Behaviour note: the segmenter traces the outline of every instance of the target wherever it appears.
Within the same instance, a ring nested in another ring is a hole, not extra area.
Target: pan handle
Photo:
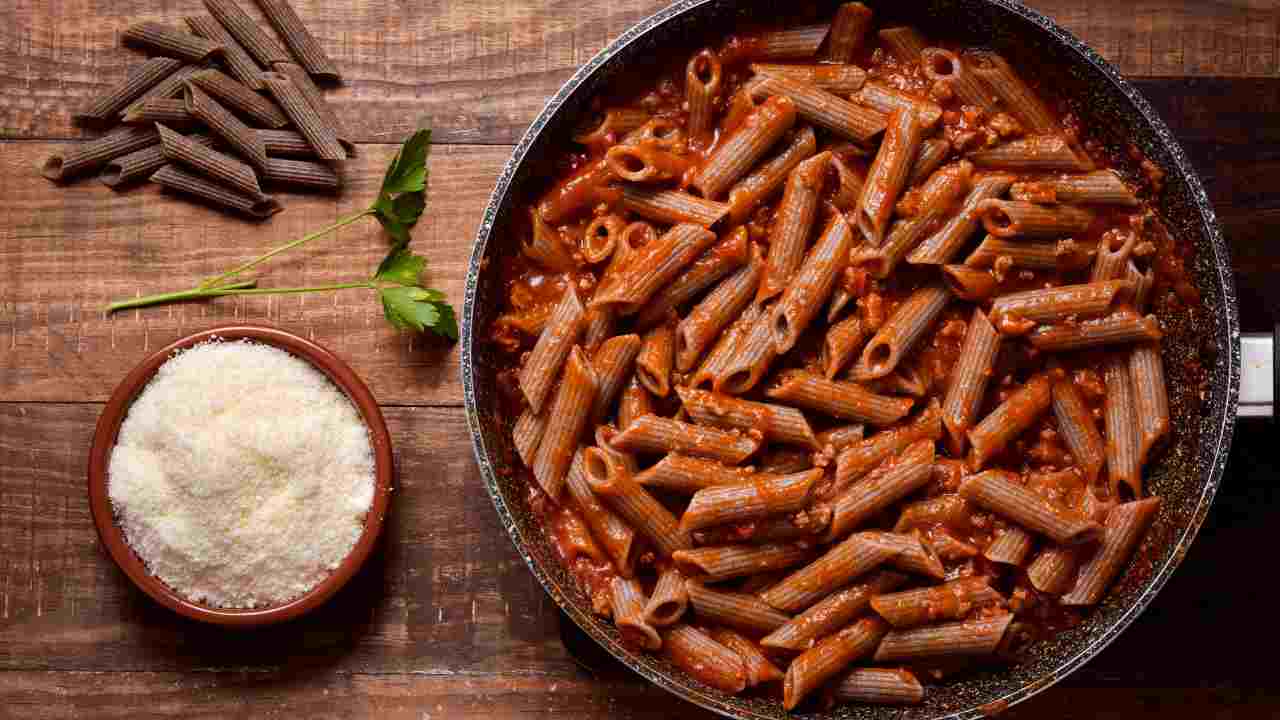
[[[1280,375],[1276,375],[1280,367],[1277,352],[1280,348],[1275,342],[1275,338],[1280,335],[1280,325],[1277,325],[1275,333],[1246,333],[1241,336],[1241,348],[1242,366],[1238,413],[1238,417],[1274,417],[1274,400],[1279,393],[1276,386],[1280,384]]]

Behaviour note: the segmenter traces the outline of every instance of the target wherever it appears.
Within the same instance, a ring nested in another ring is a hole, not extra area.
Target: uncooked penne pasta
[[[999,603],[1004,598],[992,588],[988,577],[974,576],[959,579],[937,586],[916,589],[871,597],[870,606],[895,629],[909,628],[940,621],[962,619],[975,609],[984,606]]]
[[[972,151],[965,156],[979,167],[1011,171],[1084,172],[1092,169],[1090,162],[1078,155],[1065,139],[1057,135],[1032,135],[989,148]]]
[[[745,664],[739,655],[716,641],[701,631],[687,624],[680,624],[667,629],[663,634],[663,654],[675,665],[693,677],[711,687],[732,694],[740,693],[746,686],[746,673]]]
[[[341,75],[316,38],[311,33],[289,3],[284,0],[255,0],[268,21],[309,74],[333,82],[341,81]]]
[[[674,565],[659,573],[658,581],[643,610],[643,616],[648,623],[655,627],[664,627],[675,624],[683,617],[689,604],[689,595],[686,589],[686,580]]]
[[[962,456],[965,449],[967,434],[974,422],[993,372],[995,360],[1000,348],[1001,336],[980,308],[975,308],[967,330],[965,342],[950,376],[950,383],[942,408],[942,420],[948,432],[952,454]]]
[[[671,228],[656,241],[638,250],[616,274],[610,275],[606,273],[587,307],[593,308],[612,308],[622,316],[637,313],[654,295],[715,241],[715,234],[695,224],[680,224]]]
[[[854,702],[878,704],[918,704],[924,700],[924,688],[913,673],[905,669],[869,668],[858,667],[838,676],[831,684],[830,692],[833,699],[842,702]]]
[[[861,89],[866,79],[866,72],[860,66],[849,64],[775,64],[753,63],[750,68],[754,73],[762,75],[780,76],[813,86],[838,95],[848,95]]]
[[[731,545],[681,550],[673,554],[673,559],[686,577],[707,582],[716,582],[745,576],[762,574],[791,567],[810,559],[814,555],[808,544],[794,543],[771,543],[760,545]]]
[[[584,449],[579,449],[574,455],[566,480],[566,488],[594,537],[610,557],[618,574],[628,578],[634,576],[638,545],[635,541],[635,530],[607,507],[594,492],[586,475]]]
[[[183,66],[183,61],[174,58],[156,57],[149,59],[130,69],[125,79],[99,95],[86,107],[75,112],[72,116],[78,121],[87,121],[97,123],[104,123],[114,119],[119,113],[153,87]]]
[[[983,556],[992,562],[1018,567],[1022,567],[1033,549],[1035,542],[1034,535],[1016,525],[1008,525],[996,535],[983,552]]]
[[[789,615],[782,613],[752,594],[711,589],[701,582],[691,580],[686,582],[688,601],[701,620],[731,627],[757,636],[769,633],[781,627],[791,619]]]
[[[263,73],[263,83],[284,112],[315,149],[318,157],[324,160],[344,160],[349,156],[339,139],[338,131],[308,100],[301,90],[288,75],[278,72]]]
[[[685,97],[689,112],[687,126],[689,135],[693,138],[701,138],[711,130],[714,124],[714,102],[720,90],[722,70],[720,61],[715,52],[709,49],[702,49],[691,58],[686,68]]]
[[[793,169],[816,152],[816,138],[812,129],[806,126],[795,131],[786,147],[771,159],[763,163],[752,172],[737,182],[728,192],[729,221],[736,224],[744,222],[760,203],[768,198],[785,183]]]
[[[809,607],[846,583],[873,570],[893,557],[895,551],[888,546],[859,534],[854,534],[838,544],[830,547],[823,555],[804,567],[790,574],[776,585],[761,593],[760,597],[772,606],[785,612],[797,612]]]
[[[891,425],[906,416],[915,401],[910,398],[898,398],[878,395],[854,383],[833,381],[817,374],[801,371],[789,371],[779,378],[778,382],[765,391],[766,396],[841,419],[881,426]]]
[[[810,649],[817,641],[834,633],[851,622],[868,608],[871,600],[878,594],[892,591],[907,581],[907,576],[893,571],[881,570],[875,572],[865,581],[835,592],[779,627],[761,640],[762,646],[777,651],[797,653]]]
[[[923,131],[928,132],[937,127],[942,114],[942,108],[933,101],[917,97],[878,80],[870,80],[853,96],[857,101],[886,115],[890,115],[900,109],[913,113]],[[909,159],[908,164],[914,163],[914,159]]]
[[[1064,508],[1016,482],[1016,475],[1005,471],[988,471],[963,479],[959,491],[962,497],[1016,523],[1019,527],[1044,536],[1061,545],[1075,545],[1095,539],[1101,534],[1101,527],[1077,512]]]
[[[211,13],[262,66],[269,67],[278,62],[291,62],[292,58],[287,51],[268,34],[257,21],[253,20],[234,0],[204,0],[205,6]]]
[[[1061,352],[1110,345],[1139,343],[1159,341],[1163,336],[1158,319],[1153,315],[1141,316],[1125,307],[1105,317],[1076,322],[1041,326],[1032,331],[1028,339],[1037,349],[1047,352]]]
[[[971,302],[982,302],[990,299],[995,295],[997,288],[997,281],[989,270],[965,265],[944,265],[941,270],[944,283],[950,292],[959,299]]]
[[[680,529],[677,519],[642,487],[638,484],[621,459],[599,448],[586,449],[584,457],[584,471],[593,491],[604,498],[605,502],[634,528],[648,538],[661,555],[670,556],[676,551],[690,548],[692,544],[688,535]]]
[[[893,223],[884,242],[877,248],[865,247],[853,257],[853,264],[869,268],[873,276],[879,279],[887,279],[900,262],[951,212],[953,207],[969,188],[973,167],[971,163],[960,161],[943,168],[934,173],[921,189],[916,214]]]
[[[265,167],[267,159],[265,146],[260,136],[219,103],[196,86],[188,84],[184,87],[183,95],[187,111],[211,129],[218,136],[256,167],[260,169]]]
[[[156,126],[166,158],[171,161],[179,163],[208,178],[250,196],[261,194],[261,189],[256,176],[252,168],[230,156],[219,152],[205,145],[193,141],[157,122]]]
[[[854,242],[854,232],[841,213],[833,213],[830,222],[795,274],[787,283],[780,299],[773,307],[770,324],[775,350],[780,354],[790,351],[810,324],[820,313],[844,269]],[[765,283],[775,276],[766,272]]]
[[[1139,462],[1144,464],[1156,442],[1170,431],[1170,412],[1161,351],[1158,343],[1141,343],[1134,346],[1129,355],[1129,368],[1134,396],[1134,405],[1140,433],[1139,450]]]
[[[904,302],[895,311],[864,348],[852,375],[859,380],[870,380],[885,377],[896,369],[902,358],[909,353],[934,323],[951,300],[950,292],[943,285],[927,285],[917,290]]]
[[[971,49],[964,53],[964,66],[966,71],[978,77],[999,102],[1001,108],[1015,117],[1027,132],[1049,134],[1057,132],[1059,127],[1053,115],[1037,95],[1026,84],[1003,57],[989,50]]]
[[[681,518],[682,529],[691,532],[713,526],[742,522],[797,511],[806,506],[814,483],[824,474],[822,469],[814,469],[787,475],[761,475],[740,484],[718,485],[696,491]]]
[[[91,141],[70,146],[48,157],[41,166],[41,174],[51,181],[62,183],[99,169],[111,160],[158,144],[160,139],[155,127],[119,127]]]
[[[903,190],[916,153],[923,138],[923,130],[914,113],[898,109],[888,118],[886,130],[878,152],[869,170],[863,194],[855,211],[856,225],[870,247],[878,247],[883,243],[898,197]]]
[[[988,199],[978,204],[976,211],[981,218],[987,232],[997,237],[1008,238],[1021,236],[1030,237],[1057,237],[1082,232],[1091,225],[1095,217],[1094,213],[1086,209],[1070,205],[1041,205],[1024,201]]]
[[[745,400],[692,388],[676,387],[682,406],[695,423],[744,430],[758,430],[768,441],[797,445],[815,449],[819,447],[815,436],[807,420],[799,410],[786,406]]]
[[[856,51],[862,47],[870,28],[873,16],[871,9],[861,2],[844,2],[837,10],[832,22],[828,36],[828,59],[834,63],[851,63]]]
[[[665,320],[672,311],[676,310],[725,276],[733,272],[749,261],[752,250],[745,227],[738,227],[731,231],[691,263],[682,273],[654,295],[637,315],[637,326],[641,328],[652,327]]]
[[[589,146],[607,146],[613,144],[632,131],[646,124],[652,117],[649,111],[640,108],[624,107],[608,108],[591,118],[589,122],[579,129],[573,138],[575,142]]]
[[[733,431],[726,431],[705,426],[695,425],[654,415],[647,415],[635,419],[614,438],[613,445],[616,449],[626,452],[645,453],[680,453],[698,456],[734,465],[740,464],[757,451],[761,444],[760,435]]]
[[[272,129],[284,128],[290,120],[273,104],[247,86],[216,69],[210,68],[201,71],[192,76],[188,82],[197,86],[229,107],[254,120],[260,127]]]
[[[834,378],[852,359],[861,349],[869,335],[860,316],[856,312],[840,322],[830,327],[825,335],[822,348],[821,363],[825,376],[829,379]]]
[[[189,79],[205,68],[203,65],[187,64],[180,67],[154,85],[122,110],[119,114],[122,116],[149,100],[157,98],[168,98],[181,97]]]
[[[547,420],[546,427],[530,467],[543,491],[553,500],[558,500],[575,450],[590,418],[599,386],[599,381],[589,359],[579,346],[574,346],[567,359],[555,397],[546,410]]]
[[[674,328],[669,324],[661,324],[650,330],[644,337],[641,348],[635,362],[635,374],[641,385],[653,395],[659,397],[666,397],[670,391],[670,379],[674,356]]]
[[[908,263],[937,265],[950,262],[978,228],[981,222],[976,213],[981,202],[1003,195],[1013,183],[1013,177],[1009,175],[989,175],[975,180],[959,210],[936,232],[922,241],[907,257]]]
[[[763,652],[754,641],[728,628],[718,627],[711,630],[711,638],[738,654],[742,659],[745,667],[748,688],[782,679],[783,674]]]
[[[147,21],[128,26],[121,35],[121,39],[124,44],[136,47],[152,53],[181,60],[190,63],[200,63],[215,55],[220,55],[223,49],[218,43],[199,36],[184,32],[163,23]]]
[[[283,207],[273,198],[261,194],[250,196],[228,188],[218,183],[185,170],[174,164],[166,164],[150,176],[150,181],[174,191],[199,197],[214,204],[243,213],[256,218],[265,218],[281,211]]]
[[[806,248],[817,215],[818,199],[822,192],[831,154],[823,152],[800,163],[789,174],[781,203],[775,216],[771,232],[765,269],[756,298],[756,303],[762,303],[782,293],[792,281],[804,261]]]
[[[765,31],[739,36],[739,56],[751,59],[801,59],[813,57],[829,32],[829,25],[808,25],[799,27]]]
[[[1141,202],[1115,171],[1107,169],[1076,175],[1064,175],[1056,178],[1018,182],[1010,188],[1010,197],[1016,200],[1033,202],[1043,204],[1072,203],[1107,205],[1136,206]]]
[[[1127,273],[1127,265],[1138,242],[1136,232],[1114,229],[1103,234],[1097,246],[1096,255],[1091,275],[1091,282],[1099,282],[1124,278]]]
[[[936,401],[930,403],[913,421],[906,425],[879,432],[843,450],[838,456],[835,484],[824,492],[820,491],[817,499],[826,500],[835,497],[882,463],[885,458],[901,452],[914,443],[924,440],[936,441],[942,437],[943,429],[940,407]]]
[[[146,179],[167,162],[162,145],[156,144],[114,159],[107,164],[99,175],[99,180],[109,187],[118,188]],[[188,140],[208,146],[214,146],[214,140],[207,135],[187,135]]]
[[[338,189],[342,183],[340,176],[327,164],[311,161],[268,157],[261,171],[263,180],[284,187],[299,189],[314,189],[330,191]]]
[[[968,460],[969,468],[978,470],[1037,420],[1051,405],[1051,381],[1046,374],[1038,374],[1029,380],[1020,388],[1011,394],[976,426],[966,432],[971,448]]]
[[[671,453],[636,476],[637,482],[646,487],[658,488],[665,491],[685,495],[692,495],[700,490],[718,485],[729,485],[751,482],[756,476],[752,469],[725,465],[716,461],[677,453]]]
[[[787,669],[783,684],[784,706],[787,710],[792,710],[811,692],[859,659],[869,656],[889,631],[887,623],[876,617],[865,617],[833,635],[824,639],[792,661]]]
[[[615,577],[611,582],[611,589],[614,624],[627,642],[648,650],[658,650],[662,645],[662,639],[655,628],[644,619],[643,610],[647,600],[638,580]]]
[[[1005,317],[1042,323],[1060,322],[1072,317],[1083,318],[1107,314],[1132,286],[1128,280],[1113,280],[1077,285],[1066,285],[1001,295],[993,303],[991,313],[993,318]]]
[[[812,85],[779,75],[760,74],[756,76],[757,82],[751,85],[750,90],[754,98],[785,97],[792,101],[797,115],[808,122],[825,128],[840,136],[859,142],[866,142],[884,130],[888,121],[887,116],[873,109],[856,104]]]
[[[195,122],[195,118],[187,111],[185,101],[180,98],[149,98],[133,105],[121,118],[121,122],[128,124],[140,124],[163,123],[172,127],[190,127]]]
[[[681,372],[687,372],[693,369],[707,347],[750,303],[756,294],[759,282],[764,270],[764,262],[757,247],[751,246],[748,264],[724,279],[693,308],[676,326],[676,368]]]
[[[795,102],[783,96],[776,96],[770,98],[756,108],[732,134],[719,143],[691,180],[689,185],[704,198],[714,200],[725,192],[740,178],[794,125],[797,113]]]
[[[590,415],[591,423],[597,425],[604,421],[631,375],[642,344],[639,336],[632,334],[613,337],[601,343],[592,358],[592,363],[599,385],[592,411]]]
[[[899,457],[885,461],[882,467],[861,481],[847,488],[834,501],[832,522],[827,534],[828,541],[843,537],[876,514],[924,486],[931,479],[934,456],[933,440],[919,440],[905,449]],[[894,555],[901,549],[895,548]]]
[[[539,413],[552,390],[560,369],[575,344],[581,332],[585,311],[572,285],[566,287],[563,296],[553,312],[533,349],[529,354],[519,377],[519,383],[526,400],[535,413]]]
[[[1138,408],[1133,379],[1130,373],[1128,352],[1111,353],[1103,360],[1102,371],[1106,389],[1104,401],[1104,413],[1106,436],[1107,471],[1112,497],[1118,498],[1119,487],[1123,484],[1128,487],[1134,498],[1142,498],[1141,450],[1143,419],[1138,416]]]
[[[911,661],[930,658],[966,656],[989,656],[995,653],[1014,617],[1011,613],[995,617],[908,629],[891,631],[882,640],[874,657],[875,662]]]
[[[193,33],[216,43],[222,46],[222,59],[233,77],[251,90],[258,91],[264,89],[260,76],[262,70],[245,49],[218,20],[209,15],[187,16],[184,20]]]
[[[895,554],[889,562],[899,570],[940,580],[945,577],[946,572],[940,559],[929,544],[923,541],[918,533],[869,532],[864,534],[894,550]],[[873,475],[867,482],[872,482],[877,478]]]
[[[1090,605],[1097,604],[1108,586],[1134,552],[1159,509],[1161,501],[1157,496],[1116,505],[1109,513],[1104,524],[1104,532],[1097,551],[1080,569],[1074,587],[1059,600],[1066,605]]]

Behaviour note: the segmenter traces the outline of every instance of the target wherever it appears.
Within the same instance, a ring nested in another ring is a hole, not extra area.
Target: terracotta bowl
[[[323,347],[296,335],[269,326],[227,325],[191,334],[152,354],[129,373],[112,394],[97,423],[88,463],[88,488],[91,512],[102,542],[118,566],[136,586],[164,606],[188,618],[221,625],[244,627],[267,625],[295,618],[322,604],[346,584],[365,563],[381,531],[388,506],[394,469],[389,434],[381,411],[369,389],[348,365]],[[247,339],[279,348],[307,362],[325,374],[355,405],[369,431],[375,462],[375,494],[359,540],[337,569],[312,590],[283,604],[249,609],[213,608],[184,598],[153,575],[125,541],[124,533],[116,522],[107,489],[107,474],[111,450],[115,446],[119,429],[134,399],[173,353],[216,337],[226,340]]]

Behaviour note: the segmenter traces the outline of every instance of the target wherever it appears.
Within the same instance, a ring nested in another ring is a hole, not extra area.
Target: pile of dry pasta
[[[120,124],[96,139],[66,148],[45,160],[41,174],[60,184],[97,171],[99,180],[115,190],[149,180],[166,188],[251,217],[265,218],[283,209],[276,199],[262,192],[263,182],[290,189],[336,191],[342,182],[330,161],[344,160],[355,146],[312,78],[335,82],[341,79],[336,67],[285,0],[255,0],[283,42],[283,46],[231,0],[204,0],[210,15],[186,17],[190,33],[158,22],[141,22],[126,29],[121,37],[126,44],[156,55],[130,70],[126,78],[75,114],[76,121],[99,128]]]
[[[1157,317],[1145,313],[1173,265],[1154,262],[1172,243],[1141,197],[1155,181],[1126,180],[997,53],[936,47],[909,26],[871,31],[871,11],[857,2],[844,4],[831,24],[737,35],[690,58],[681,96],[667,103],[659,91],[606,110],[575,139],[580,162],[535,202],[505,309],[491,333],[508,351],[522,404],[511,437],[534,485],[534,509],[598,612],[610,616],[627,642],[657,652],[710,686],[731,693],[780,681],[786,709],[817,696],[829,702],[919,703],[925,680],[942,677],[971,662],[1000,662],[1098,603],[1139,545],[1161,502],[1144,494],[1141,468],[1170,427]]]

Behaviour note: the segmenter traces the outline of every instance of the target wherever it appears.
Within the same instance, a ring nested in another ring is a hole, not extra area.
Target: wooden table
[[[621,31],[661,7],[666,0],[617,0],[592,4],[546,0],[293,2],[349,78],[331,98],[361,143],[342,198],[286,197],[287,211],[258,227],[144,188],[117,195],[92,181],[57,189],[38,176],[35,165],[55,148],[82,136],[69,113],[137,60],[116,41],[126,24],[145,19],[174,21],[201,10],[199,1],[1,0],[0,5],[0,468],[0,716],[28,718],[139,717],[247,717],[502,718],[556,713],[577,718],[708,717],[610,663],[591,673],[577,667],[560,642],[558,613],[512,549],[481,486],[464,425],[456,346],[389,332],[373,299],[358,292],[333,296],[240,299],[105,316],[109,299],[181,287],[368,202],[396,142],[422,123],[435,128],[429,205],[414,246],[431,257],[431,278],[460,307],[463,273],[481,210],[511,146],[549,95],[581,64]],[[134,589],[99,547],[86,502],[84,470],[91,429],[109,391],[143,355],[190,331],[233,320],[269,323],[308,335],[348,359],[382,402],[398,453],[399,483],[381,549],[361,574],[326,607],[291,625],[250,633],[216,629],[181,620]],[[1070,28],[1136,81],[1180,137],[1203,176],[1234,248],[1246,330],[1266,328],[1280,288],[1271,278],[1280,262],[1273,236],[1280,228],[1280,3],[1275,0],[1035,0],[1032,4]],[[1009,713],[1014,718],[1276,717],[1280,712],[1280,690],[1260,651],[1280,641],[1265,584],[1274,548],[1268,526],[1280,520],[1270,424],[1243,425],[1224,488],[1200,540],[1161,597],[1126,635],[1065,683]],[[372,267],[385,240],[370,223],[269,268],[266,281],[293,284],[335,282]]]

